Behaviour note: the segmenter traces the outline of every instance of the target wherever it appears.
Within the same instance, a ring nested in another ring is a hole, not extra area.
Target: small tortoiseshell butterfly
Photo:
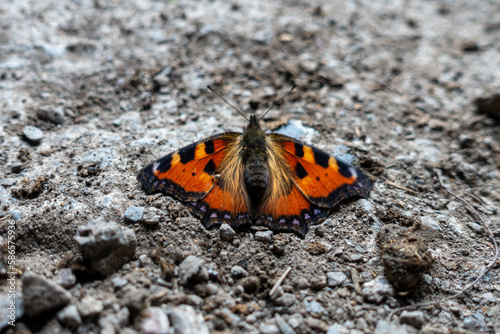
[[[352,197],[367,197],[373,186],[372,181],[358,169],[347,164],[316,148],[307,145],[291,137],[273,133],[267,134],[260,128],[256,115],[251,115],[248,126],[243,133],[228,132],[213,136],[187,146],[166,156],[142,169],[138,175],[138,180],[143,186],[148,194],[158,192],[171,196],[186,204],[195,216],[199,217],[206,228],[225,222],[235,228],[245,225],[264,225],[276,232],[295,232],[302,236],[306,234],[309,224],[325,218],[330,209],[343,200]]]

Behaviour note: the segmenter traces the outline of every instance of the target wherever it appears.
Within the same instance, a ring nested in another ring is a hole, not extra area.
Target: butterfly
[[[294,232],[303,237],[307,233],[309,224],[317,222],[325,217],[333,207],[343,200],[353,197],[367,197],[373,186],[373,181],[360,170],[316,148],[284,135],[272,133],[268,134],[260,127],[256,116],[252,115],[246,128],[243,133],[227,132],[204,139],[180,149],[143,168],[139,173],[137,178],[148,194],[159,192],[172,197],[184,203],[194,215],[198,217],[206,228],[226,223],[234,228],[253,225],[263,225],[276,232]]]

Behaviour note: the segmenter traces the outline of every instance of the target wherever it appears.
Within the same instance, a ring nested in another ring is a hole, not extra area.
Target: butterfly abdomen
[[[265,161],[259,157],[256,158],[247,162],[245,166],[244,173],[244,182],[249,196],[252,203],[252,207],[256,207],[259,205],[267,190],[269,185],[269,171],[267,165]]]

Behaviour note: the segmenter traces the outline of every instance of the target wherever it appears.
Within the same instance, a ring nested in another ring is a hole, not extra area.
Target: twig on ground
[[[354,288],[357,293],[361,295],[361,290],[359,277],[357,269],[353,267],[350,267],[351,279],[352,279]]]
[[[273,287],[269,293],[269,297],[273,298],[272,297],[276,292],[276,291],[283,282],[291,270],[291,267],[289,266],[278,280]]]
[[[391,181],[386,178],[382,177],[382,178],[387,184],[391,186],[399,189],[404,190],[409,193],[415,195],[419,194],[418,193],[412,190],[397,184]]]
[[[459,292],[451,296],[435,301],[411,305],[395,309],[389,315],[389,321],[393,315],[401,311],[421,307],[425,307],[440,304],[444,302],[458,297],[464,293],[481,280],[486,273],[495,265],[498,259],[498,246],[489,225],[482,217],[468,202],[457,195],[447,188],[442,179],[442,171],[439,169],[435,169],[441,187],[452,196],[462,202],[467,209],[483,226],[487,230],[489,238],[492,240],[494,255],[493,260],[486,266],[482,268],[481,272],[477,278],[471,283],[464,288]]]

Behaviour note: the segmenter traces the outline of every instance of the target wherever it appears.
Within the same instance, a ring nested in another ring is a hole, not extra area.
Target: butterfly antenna
[[[267,113],[276,106],[289,94],[298,86],[295,83],[292,88],[284,95],[277,101],[273,103],[273,104],[263,115],[259,120],[259,121],[262,120]]]
[[[210,91],[214,93],[221,99],[235,110],[240,114],[249,122],[251,121],[237,108],[230,103],[216,91],[209,85],[207,87]]]

